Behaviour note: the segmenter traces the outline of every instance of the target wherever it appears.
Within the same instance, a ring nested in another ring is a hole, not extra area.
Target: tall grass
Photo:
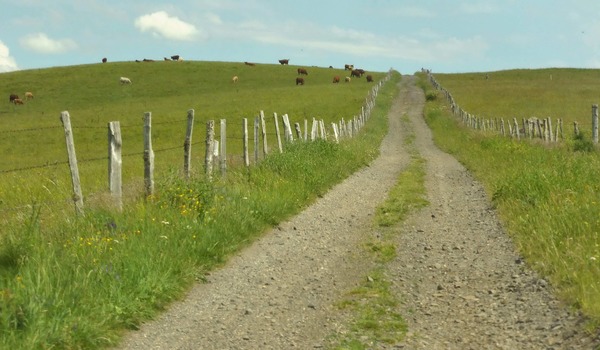
[[[60,221],[45,222],[37,206],[30,217],[3,234],[0,251],[0,348],[28,349],[45,348],[101,348],[116,344],[125,329],[134,329],[143,321],[153,317],[172,301],[182,296],[194,281],[202,280],[205,273],[222,263],[233,253],[256,239],[269,227],[298,212],[325,191],[351,173],[367,164],[377,155],[380,142],[387,129],[386,117],[399,77],[398,73],[380,92],[377,105],[368,123],[356,138],[337,144],[321,141],[290,145],[283,154],[275,153],[251,168],[232,168],[225,177],[210,181],[197,174],[189,181],[182,180],[176,167],[158,179],[155,197],[134,201],[120,213],[104,209],[89,209],[84,217],[69,216]]]
[[[433,131],[438,145],[455,156],[483,182],[518,250],[530,265],[551,282],[559,296],[568,304],[582,311],[590,319],[592,328],[600,326],[600,218],[599,186],[596,175],[600,172],[600,160],[597,150],[586,151],[575,151],[570,147],[548,147],[539,143],[521,142],[499,136],[486,135],[464,128],[449,112],[445,101],[438,99],[426,105],[426,119]],[[472,108],[469,113],[484,113],[505,108],[504,113],[515,115],[529,109],[542,115],[551,111],[541,106],[550,105],[566,113],[591,104],[580,93],[593,87],[588,75],[579,70],[543,70],[521,72],[493,73],[485,84],[503,83],[493,98],[477,89],[461,88],[457,86],[468,86],[473,82],[472,75],[442,76],[441,84],[452,81],[450,91],[459,103]],[[518,102],[529,80],[534,86],[541,76],[550,84],[554,84],[558,80],[563,88],[556,88],[552,85],[546,89],[539,87],[540,93]],[[589,71],[593,77],[597,71]],[[563,102],[554,102],[555,98]]]

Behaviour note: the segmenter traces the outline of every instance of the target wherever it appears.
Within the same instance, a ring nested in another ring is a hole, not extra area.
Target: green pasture
[[[116,345],[126,330],[135,329],[143,322],[154,317],[174,300],[181,298],[192,284],[204,280],[205,274],[226,261],[229,256],[259,237],[269,228],[301,210],[333,186],[374,159],[387,129],[387,116],[401,76],[396,71],[381,89],[369,121],[355,137],[337,143],[321,140],[288,144],[283,153],[275,152],[248,168],[232,165],[225,177],[216,176],[210,181],[202,175],[204,124],[209,119],[233,118],[227,129],[234,135],[242,117],[253,118],[262,109],[267,115],[287,113],[293,122],[314,117],[330,122],[356,115],[372,86],[359,78],[346,85],[332,85],[332,74],[343,74],[342,70],[309,67],[305,86],[295,86],[295,67],[268,65],[245,66],[239,63],[172,62],[136,63],[132,62],[26,71],[0,75],[0,89],[8,96],[0,112],[3,160],[0,190],[2,221],[0,240],[0,349],[97,349]],[[76,216],[70,201],[70,180],[65,167],[36,167],[66,160],[64,138],[58,117],[62,109],[70,112],[78,158],[86,159],[80,166],[85,194],[106,188],[107,123],[112,120],[122,121],[124,154],[135,153],[124,158],[126,185],[123,192],[132,192],[122,211],[102,205],[102,194],[87,197],[85,216]],[[153,143],[157,164],[155,195],[145,198],[142,190],[141,119],[145,110],[153,113]],[[194,133],[195,172],[186,180],[181,175],[186,114],[188,108],[196,109],[196,127]],[[22,90],[34,92],[35,98],[22,106],[9,106],[8,93]],[[130,86],[119,86],[119,76],[128,76],[134,83]],[[230,83],[233,74],[240,77],[238,84]],[[231,141],[227,148],[232,154],[235,147]],[[16,167],[33,169],[7,172]],[[375,73],[377,80],[388,73]]]
[[[446,89],[450,91],[457,104],[468,113],[488,119],[503,118],[506,122],[516,117],[519,122],[524,118],[536,117],[541,118],[551,117],[554,126],[557,119],[562,119],[565,138],[573,138],[573,122],[577,122],[582,132],[590,137],[592,126],[592,104],[600,104],[600,70],[594,69],[580,69],[554,68],[533,70],[523,69],[492,72],[453,74],[434,74],[437,81]]]
[[[281,130],[283,126],[281,116],[287,113],[292,123],[299,122],[304,133],[304,121],[308,119],[311,128],[313,118],[324,121],[327,126],[343,119],[347,121],[358,114],[373,84],[367,83],[365,78],[353,79],[351,83],[332,84],[333,75],[345,76],[350,74],[342,69],[306,67],[305,85],[295,85],[298,66],[257,64],[252,66],[237,62],[158,61],[154,62],[115,62],[4,73],[0,75],[0,94],[6,97],[0,105],[0,152],[3,156],[0,164],[0,217],[5,217],[1,210],[39,203],[45,203],[56,208],[70,204],[71,186],[63,128],[59,117],[62,111],[69,111],[85,201],[102,202],[108,187],[107,124],[112,121],[120,121],[123,140],[123,180],[127,185],[124,194],[140,194],[143,172],[143,116],[145,112],[152,112],[152,141],[155,154],[155,175],[159,177],[183,169],[183,146],[187,124],[187,111],[194,108],[195,118],[192,142],[192,172],[203,172],[207,120],[214,120],[218,138],[220,118],[227,121],[227,156],[230,167],[242,165],[242,120],[248,118],[250,156],[253,156],[254,132],[253,127],[254,119],[262,109],[266,117],[268,146],[271,153],[277,146],[273,116],[277,113]],[[10,105],[8,96],[14,92],[23,98],[26,91],[33,92],[34,98],[21,106]],[[120,85],[120,76],[131,78],[132,85]],[[378,82],[387,72],[369,72]],[[231,82],[234,75],[239,77],[238,83]]]
[[[597,332],[600,318],[600,185],[597,178],[600,173],[600,157],[597,147],[590,142],[591,128],[581,128],[583,136],[551,145],[527,140],[521,141],[498,135],[494,135],[465,127],[450,111],[443,95],[440,93],[426,105],[426,119],[433,132],[436,143],[443,149],[457,157],[484,185],[516,247],[527,263],[539,272],[541,277],[551,282],[554,291],[569,306],[588,317],[590,330]],[[485,74],[445,74],[435,75],[438,82],[451,93],[458,104],[469,113],[492,117],[525,117],[529,116],[563,118],[565,127],[574,121],[589,125],[591,121],[591,105],[599,102],[600,70],[566,69],[544,69],[540,70],[518,70],[489,73],[489,79],[485,79]],[[423,86],[432,96],[436,95],[423,76]],[[591,147],[580,147],[584,143]]]

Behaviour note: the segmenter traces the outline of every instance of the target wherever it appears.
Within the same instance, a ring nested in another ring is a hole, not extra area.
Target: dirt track
[[[551,295],[551,286],[532,272],[514,251],[481,187],[455,159],[436,148],[422,116],[424,101],[423,92],[414,85],[415,77],[403,76],[401,90],[390,112],[390,131],[382,143],[381,156],[369,166],[353,175],[300,214],[275,228],[262,239],[235,257],[223,268],[208,276],[208,283],[195,286],[184,301],[174,304],[168,312],[125,338],[121,349],[302,349],[327,348],[329,335],[346,330],[347,322],[334,305],[344,293],[363,282],[371,265],[360,243],[375,234],[371,222],[376,206],[380,204],[410,159],[403,141],[409,131],[414,133],[416,150],[427,160],[426,184],[430,206],[414,214],[398,228],[398,258],[389,265],[387,271],[402,304],[401,312],[410,326],[405,342],[398,344],[371,344],[372,349],[593,349],[600,341],[584,334],[580,317],[570,313]],[[411,131],[402,126],[400,116],[409,115]]]

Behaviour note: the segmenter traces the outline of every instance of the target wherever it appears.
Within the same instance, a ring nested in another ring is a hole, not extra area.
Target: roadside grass
[[[374,224],[378,233],[378,237],[369,239],[365,244],[365,250],[372,255],[375,265],[361,285],[348,293],[345,298],[338,303],[338,308],[349,312],[351,321],[346,334],[332,336],[333,349],[340,350],[363,350],[381,346],[385,346],[399,342],[404,338],[407,330],[407,324],[398,309],[401,302],[401,296],[394,290],[387,273],[387,264],[395,259],[397,248],[393,240],[397,235],[402,234],[397,227],[410,213],[428,205],[424,186],[425,168],[425,160],[421,157],[413,146],[414,135],[410,130],[411,126],[406,114],[402,117],[403,125],[409,132],[404,141],[411,153],[411,161],[407,167],[399,176],[396,184],[389,192],[386,199],[377,209]]]
[[[596,175],[600,172],[600,160],[597,147],[590,149],[572,147],[577,142],[550,146],[535,142],[524,142],[478,132],[466,128],[449,113],[449,109],[442,97],[427,103],[425,115],[437,145],[454,156],[463,164],[483,183],[518,251],[532,267],[551,283],[559,297],[567,304],[583,313],[589,320],[589,330],[597,330],[600,325],[600,220],[599,186]],[[469,75],[444,76],[439,82],[452,93],[458,103],[471,108],[468,113],[483,114],[498,110],[511,115],[533,112],[542,117],[556,110],[573,118],[587,118],[592,97],[576,97],[593,89],[596,83],[589,81],[598,74],[597,70],[560,70],[505,72],[492,73],[489,83],[502,82],[503,88],[491,97],[485,89],[480,90],[474,87],[459,88],[483,84]],[[521,88],[525,90],[534,89],[540,92],[539,96],[524,93]],[[522,102],[515,96],[524,95]],[[541,79],[549,86],[544,89]],[[424,85],[430,92],[431,87]]]
[[[126,206],[122,212],[99,208],[89,208],[83,217],[66,216],[60,221],[45,221],[43,214],[44,206],[33,206],[31,213],[20,225],[12,226],[0,236],[0,348],[27,349],[72,348],[96,349],[116,345],[126,329],[136,329],[141,322],[153,318],[173,301],[183,296],[192,283],[203,280],[207,272],[225,262],[231,254],[255,240],[271,226],[298,212],[351,173],[368,164],[378,155],[380,142],[387,130],[387,113],[396,94],[400,74],[394,73],[389,83],[382,87],[370,120],[356,137],[337,144],[323,141],[293,143],[282,153],[275,153],[250,168],[232,167],[225,177],[217,177],[211,182],[196,173],[189,181],[181,179],[178,167],[168,168],[156,183],[156,194],[150,198],[138,198]]]

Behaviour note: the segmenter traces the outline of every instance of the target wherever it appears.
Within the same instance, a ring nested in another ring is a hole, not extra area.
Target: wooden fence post
[[[298,140],[302,141],[302,134],[301,130],[300,125],[297,121],[294,125],[296,133]]]
[[[122,139],[120,127],[120,123],[117,121],[113,121],[108,123],[108,138],[109,142],[108,149],[109,162],[108,167],[109,188],[112,196],[119,211],[122,211]]]
[[[284,128],[284,133],[286,142],[293,142],[293,136],[290,123],[289,118],[287,114],[284,114],[282,118],[283,118]]]
[[[308,140],[308,121],[305,117],[304,122],[304,135],[303,140],[306,141]]]
[[[191,178],[190,177],[191,161],[191,147],[193,127],[194,117],[194,109],[187,110],[187,126],[185,139],[184,144],[184,174],[187,179]]]
[[[220,163],[220,172],[223,177],[226,173],[227,169],[226,144],[226,119],[221,119],[220,122],[220,159],[219,157]]]
[[[336,143],[339,143],[338,126],[336,123],[332,123],[331,122],[334,135],[334,139]]]
[[[153,177],[154,173],[154,153],[152,148],[151,133],[151,112],[145,112],[143,117],[144,125],[143,129],[144,135],[144,152],[143,156],[144,160],[144,182],[145,186],[146,196],[151,196],[154,192],[154,181]]]
[[[68,157],[73,189],[73,200],[75,205],[76,213],[79,215],[84,215],[83,204],[83,197],[79,175],[76,155],[69,114],[68,111],[62,111],[60,118],[63,124],[66,142]]]
[[[243,151],[244,165],[249,168],[250,163],[249,159],[249,155],[248,134],[248,122],[247,118],[243,118]]]
[[[209,120],[206,125],[206,142],[205,165],[205,173],[210,180],[212,177],[213,168],[214,146],[214,120]]]
[[[266,125],[264,115],[264,113],[261,109],[259,116],[260,116],[261,128],[261,133],[263,144],[263,158],[267,156],[268,154],[267,134],[266,129]]]
[[[592,105],[592,137],[593,143],[597,144],[598,142],[598,106],[599,105],[596,104]]]
[[[574,134],[576,137],[579,136],[579,131],[578,122],[576,121],[573,122],[574,128]]]
[[[280,154],[281,153],[283,152],[283,149],[281,137],[277,113],[274,113],[274,120],[276,131],[278,146]]]

